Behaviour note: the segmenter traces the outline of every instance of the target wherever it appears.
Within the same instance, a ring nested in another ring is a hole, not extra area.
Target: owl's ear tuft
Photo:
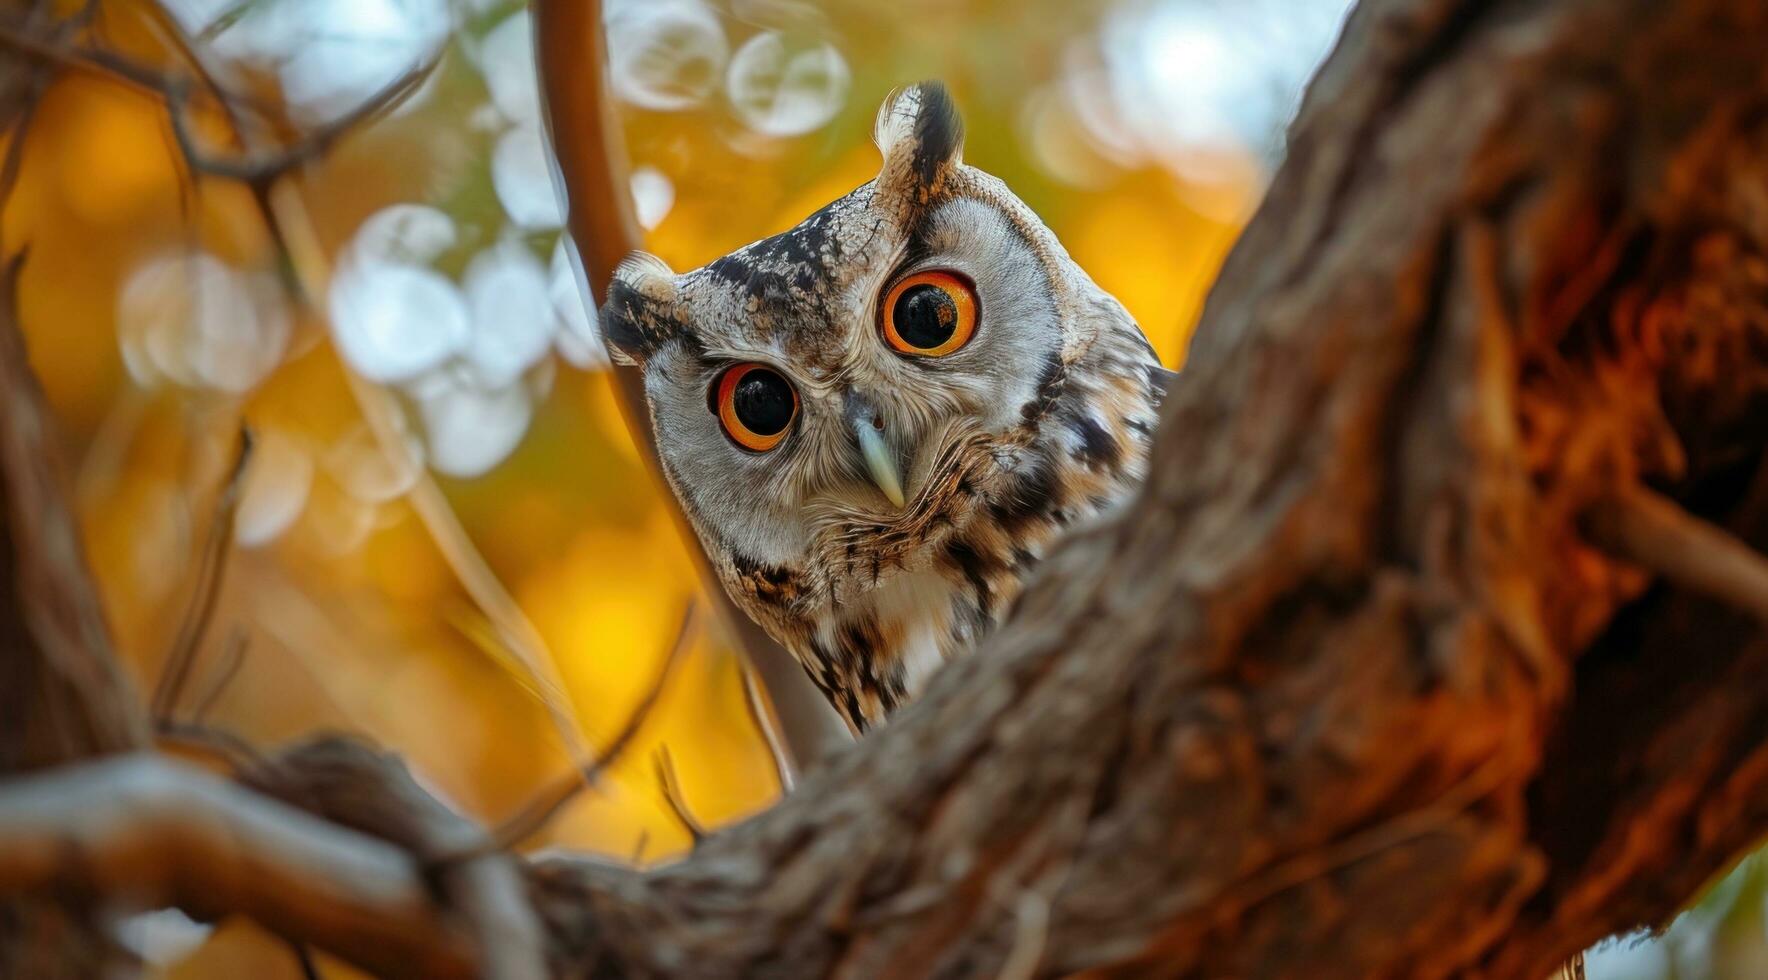
[[[615,360],[621,363],[640,366],[663,345],[682,334],[686,328],[674,312],[676,293],[673,271],[661,259],[647,253],[634,252],[617,267],[610,283],[606,300],[600,312],[600,321],[604,339]]]
[[[885,157],[878,183],[887,191],[920,205],[939,195],[948,176],[961,165],[964,134],[963,121],[946,87],[938,81],[927,81],[894,92],[882,104],[874,127],[874,140]]]

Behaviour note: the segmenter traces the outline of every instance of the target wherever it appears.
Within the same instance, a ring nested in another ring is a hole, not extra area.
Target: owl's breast
[[[939,667],[976,649],[1006,615],[1049,545],[1073,522],[1089,520],[1121,498],[1133,484],[1079,478],[1054,459],[1036,455],[995,481],[993,492],[979,496],[975,510],[926,541],[912,555],[879,572],[866,563],[864,576],[829,601],[806,610],[802,619],[783,632],[782,639],[857,732],[881,722],[898,707],[918,697]]]

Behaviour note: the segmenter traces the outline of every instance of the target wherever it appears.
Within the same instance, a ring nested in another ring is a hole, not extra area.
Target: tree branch
[[[129,898],[144,908],[177,906],[201,915],[245,914],[281,934],[318,944],[386,975],[472,976],[475,956],[470,945],[440,918],[417,864],[402,848],[301,812],[212,777],[147,756],[131,756],[9,782],[0,791],[0,889],[10,892],[72,886]]]
[[[923,698],[765,814],[708,837],[683,861],[645,874],[562,856],[528,866],[526,884],[555,976],[671,976],[1535,976],[1606,934],[1668,919],[1707,877],[1768,831],[1768,637],[1760,620],[1712,599],[1754,605],[1731,585],[1743,551],[1768,548],[1768,229],[1759,201],[1768,170],[1768,18],[1753,0],[1364,0],[1301,110],[1285,166],[1221,274],[1184,374],[1171,390],[1144,492],[1112,522],[1065,538],[986,650],[945,669]],[[333,746],[253,785],[401,847],[435,874],[480,840],[390,765]],[[1590,521],[1591,503],[1639,495],[1646,484],[1668,489],[1633,530]],[[9,858],[15,889],[82,880],[29,854]],[[1641,541],[1690,538],[1742,544],[1687,557]],[[474,914],[471,949],[490,949],[502,920]],[[28,808],[0,786],[0,836]],[[439,890],[450,910],[481,908],[450,877]],[[1665,578],[1591,548],[1588,534]],[[221,893],[266,917],[262,895]],[[202,855],[172,850],[194,877]]]
[[[135,747],[146,742],[148,726],[112,655],[108,631],[57,469],[51,420],[15,318],[17,279],[24,257],[0,257],[0,513],[6,518],[0,522],[0,773],[39,767],[89,755]]]
[[[538,0],[532,5],[537,61],[549,136],[568,207],[568,227],[588,280],[585,301],[594,311],[594,296],[603,294],[619,262],[643,244],[630,195],[624,135],[606,90],[604,38],[600,0]],[[801,771],[813,768],[832,751],[852,741],[850,733],[791,656],[734,606],[708,568],[703,550],[672,501],[669,511],[693,556],[729,641],[744,654],[766,691],[792,766]],[[667,499],[641,382],[636,371],[615,366],[612,379],[623,416],[656,485]],[[585,59],[586,46],[595,56]]]

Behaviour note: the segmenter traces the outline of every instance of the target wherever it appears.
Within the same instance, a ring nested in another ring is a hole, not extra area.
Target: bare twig
[[[491,836],[500,848],[510,848],[529,838],[543,828],[572,800],[618,760],[641,729],[660,698],[674,667],[691,644],[696,617],[696,604],[691,601],[684,612],[676,635],[648,691],[629,715],[616,734],[592,764],[564,776],[496,828]]]
[[[227,730],[192,722],[180,722],[173,720],[163,720],[156,725],[155,737],[162,746],[170,746],[191,750],[214,759],[234,771],[244,771],[247,767],[266,764],[269,760],[245,739]]]
[[[288,945],[304,980],[322,980],[322,976],[310,949],[306,943],[297,941],[290,941]]]
[[[225,90],[198,49],[197,42],[161,0],[149,0],[140,6],[146,23],[182,61],[187,64],[209,98],[220,110],[232,135],[236,149],[243,152],[250,149],[244,122],[239,112],[240,100]]]
[[[396,844],[414,857],[433,896],[477,954],[476,975],[497,980],[536,980],[545,975],[544,940],[518,860],[505,852],[483,846],[485,830],[448,808],[420,786],[408,768],[397,758],[350,738],[327,737],[300,744],[240,777],[245,784],[339,824]],[[439,861],[435,857],[456,855],[472,851],[470,858]],[[410,967],[402,972],[411,976],[424,972]]]
[[[274,152],[256,156],[235,157],[215,156],[202,149],[195,135],[189,131],[187,109],[191,88],[188,80],[180,79],[165,90],[169,116],[178,145],[191,166],[203,174],[235,180],[254,186],[262,186],[297,168],[321,159],[337,142],[387,111],[415,91],[439,62],[442,53],[438,52],[417,64],[344,115],[304,134],[294,142]]]
[[[143,744],[149,733],[135,696],[115,660],[104,616],[57,470],[52,424],[40,385],[30,367],[15,304],[20,258],[0,257],[0,651],[0,771],[47,764]]]
[[[81,886],[105,895],[129,895],[149,906],[173,905],[200,915],[246,914],[281,934],[315,942],[372,971],[406,975],[469,976],[475,969],[475,951],[433,905],[429,886],[408,854],[392,844],[328,822],[193,769],[150,756],[130,756],[0,785],[0,893],[11,895]]]
[[[653,758],[654,769],[665,801],[673,815],[695,846],[705,839],[707,831],[694,815],[683,793],[671,754],[665,744],[656,749]]]
[[[162,98],[179,149],[193,171],[261,187],[293,170],[319,159],[340,140],[380,115],[414,91],[440,61],[441,51],[418,63],[343,116],[311,130],[280,149],[258,155],[222,156],[209,153],[190,129],[189,112],[195,93],[211,89],[234,122],[233,111],[246,100],[205,82],[183,75],[167,74],[111,51],[62,43],[38,37],[9,23],[0,22],[0,44],[38,60],[118,78]],[[243,132],[235,127],[235,136],[243,143]]]
[[[157,719],[169,719],[174,712],[213,616],[225,574],[226,561],[233,539],[236,513],[242,492],[244,475],[249,464],[253,442],[250,429],[242,426],[234,459],[219,495],[208,537],[200,561],[191,601],[176,633],[151,701],[151,713]]]
[[[1584,515],[1583,529],[1591,542],[1616,557],[1638,565],[1687,590],[1716,599],[1768,623],[1768,560],[1724,529],[1696,517],[1667,498],[1640,486],[1610,493],[1589,506]]]
[[[192,709],[191,718],[194,723],[201,724],[211,709],[235,678],[245,662],[249,647],[248,636],[244,630],[235,628],[228,637],[221,663],[215,671],[214,676]]]
[[[22,86],[28,93],[10,120],[0,120],[6,125],[4,135],[7,145],[4,157],[0,159],[0,217],[4,216],[21,172],[24,149],[37,106],[36,94],[41,82],[34,78],[23,81]],[[0,236],[0,249],[5,246],[4,238]],[[0,221],[0,232],[5,227]]]
[[[771,706],[752,665],[745,660],[738,664],[743,685],[745,707],[752,724],[761,736],[768,750],[782,794],[790,793],[796,783],[790,754],[781,737],[781,727],[773,716]]]

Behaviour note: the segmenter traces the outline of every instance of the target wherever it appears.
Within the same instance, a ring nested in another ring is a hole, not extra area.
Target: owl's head
[[[855,533],[856,524],[905,542],[921,531],[963,520],[963,500],[988,481],[987,467],[1011,468],[1073,359],[1106,327],[1128,318],[1071,260],[1046,226],[998,180],[962,163],[963,126],[944,86],[926,83],[900,91],[880,108],[874,135],[883,158],[879,176],[784,232],[679,275],[655,257],[635,254],[618,269],[601,313],[604,335],[617,358],[641,367],[661,462],[693,525],[724,572],[769,568],[827,578],[829,549],[884,546]]]

